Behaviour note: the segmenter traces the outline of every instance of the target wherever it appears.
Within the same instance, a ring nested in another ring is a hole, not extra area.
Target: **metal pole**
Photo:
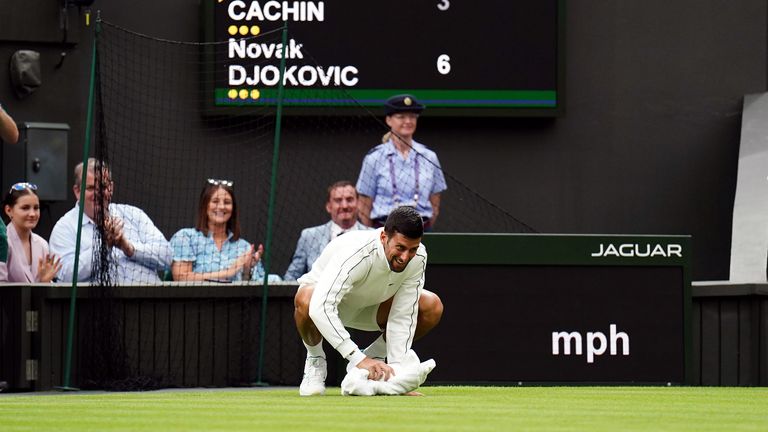
[[[88,158],[90,151],[91,133],[93,114],[96,63],[97,41],[100,29],[100,17],[97,11],[97,16],[93,44],[91,63],[89,94],[87,110],[85,137],[83,157],[83,167],[80,185],[80,189],[78,221],[78,225],[75,249],[75,261],[74,261],[68,326],[63,385],[57,389],[68,391],[77,389],[70,386],[72,352],[73,346],[76,305],[78,274],[79,268],[79,257],[81,246],[82,220],[83,220],[85,192],[87,180],[87,172]]]
[[[283,54],[280,64],[280,73],[276,106],[276,118],[270,187],[268,210],[267,227],[264,261],[264,267],[265,273],[263,283],[259,343],[258,368],[256,385],[269,385],[262,381],[263,374],[267,310],[268,298],[268,277],[270,269],[271,253],[271,247],[273,231],[273,222],[275,201],[277,182],[277,175],[278,167],[284,92],[284,78],[286,66],[286,57],[285,53],[287,45],[287,21],[284,21],[284,26],[282,32],[282,40]]]

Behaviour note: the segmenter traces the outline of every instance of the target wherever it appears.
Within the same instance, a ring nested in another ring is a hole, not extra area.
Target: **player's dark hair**
[[[393,236],[395,233],[399,233],[411,239],[418,239],[423,236],[424,230],[422,218],[415,208],[408,206],[400,206],[392,211],[387,218],[384,226],[384,230],[389,237]]]

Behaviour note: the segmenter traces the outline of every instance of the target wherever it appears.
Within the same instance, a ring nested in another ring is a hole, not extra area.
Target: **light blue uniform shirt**
[[[227,269],[233,265],[236,259],[250,249],[250,244],[245,240],[241,238],[236,241],[231,241],[232,233],[228,232],[228,238],[223,244],[220,251],[211,235],[206,236],[201,232],[193,228],[185,228],[180,230],[171,238],[170,242],[173,253],[173,261],[193,262],[193,272],[199,273],[214,272]],[[251,280],[264,279],[264,270],[260,260],[253,270]],[[241,281],[243,276],[241,269],[230,281]]]
[[[422,217],[432,218],[433,211],[429,198],[432,194],[439,193],[447,189],[445,178],[438,159],[435,153],[422,144],[414,141],[406,159],[403,159],[391,140],[385,143],[378,145],[365,156],[356,186],[359,193],[371,197],[372,203],[371,219],[375,219],[388,216],[394,208],[403,205],[413,205]],[[418,190],[416,186],[418,181]]]

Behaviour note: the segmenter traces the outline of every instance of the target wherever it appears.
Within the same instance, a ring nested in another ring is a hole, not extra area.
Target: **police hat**
[[[385,111],[385,115],[389,116],[396,113],[405,112],[410,112],[419,113],[424,110],[424,106],[416,100],[414,96],[407,94],[402,94],[393,96],[386,100],[384,105]]]

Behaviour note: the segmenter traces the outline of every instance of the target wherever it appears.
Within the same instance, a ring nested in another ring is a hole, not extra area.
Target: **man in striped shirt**
[[[427,259],[426,249],[421,243],[423,224],[421,216],[413,207],[402,206],[395,209],[388,217],[384,227],[377,230],[351,232],[337,238],[328,244],[309,272],[298,279],[300,286],[295,297],[295,319],[298,331],[308,351],[300,393],[304,396],[324,394],[327,366],[322,344],[323,338],[355,367],[368,370],[370,379],[388,379],[394,373],[391,364],[400,363],[413,342],[431,330],[440,320],[443,309],[442,303],[436,294],[423,289]],[[362,350],[354,343],[345,327],[383,333],[370,346]]]

